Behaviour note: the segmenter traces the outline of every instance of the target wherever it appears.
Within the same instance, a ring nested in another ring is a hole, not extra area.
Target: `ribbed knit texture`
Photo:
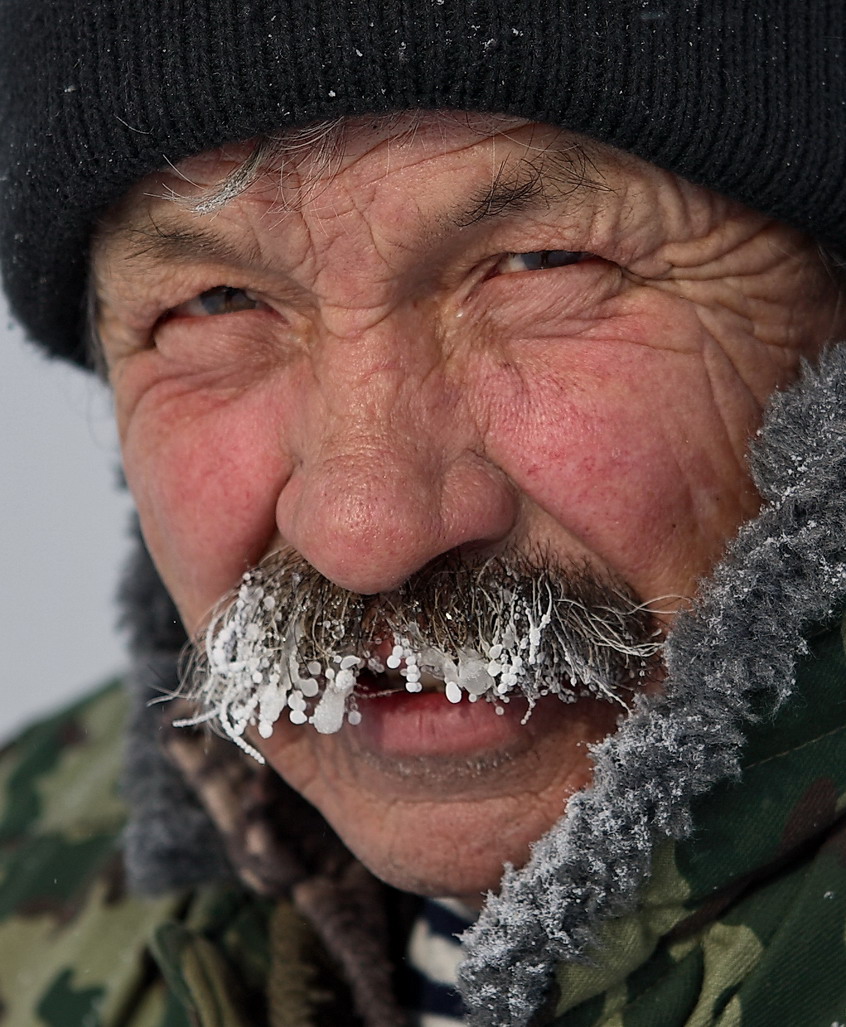
[[[846,6],[840,0],[332,0],[0,0],[0,259],[13,310],[32,336],[58,354],[82,360],[80,333],[88,241],[94,216],[146,173],[218,144],[322,118],[413,108],[459,108],[517,114],[565,126],[603,140],[803,228],[836,248],[846,248]]]

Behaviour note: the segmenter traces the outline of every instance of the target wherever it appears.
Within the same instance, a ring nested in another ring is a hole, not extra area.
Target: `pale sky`
[[[46,361],[12,326],[0,298],[0,338],[4,368],[0,383],[0,478],[2,493],[0,544],[0,649],[3,655],[0,714],[0,742],[29,720],[85,692],[125,665],[122,642],[115,629],[116,613],[113,600],[120,569],[128,552],[129,498],[118,489],[117,452],[107,391],[90,377],[54,361]]]

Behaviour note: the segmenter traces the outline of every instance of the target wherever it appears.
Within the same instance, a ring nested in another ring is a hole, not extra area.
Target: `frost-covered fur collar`
[[[694,610],[678,618],[667,647],[668,681],[662,698],[644,703],[616,734],[596,748],[594,786],[571,799],[566,814],[536,846],[527,866],[506,873],[500,895],[491,899],[466,940],[467,955],[460,978],[474,1027],[497,1024],[526,1025],[542,1002],[555,965],[587,954],[603,921],[632,909],[649,868],[654,845],[664,837],[682,839],[691,833],[691,802],[737,770],[745,732],[754,715],[774,709],[792,693],[797,657],[806,651],[805,637],[813,626],[830,618],[846,599],[846,488],[846,346],[832,348],[816,370],[806,369],[799,384],[775,398],[751,456],[754,477],[765,503],[759,517],[742,528],[724,560],[704,587]],[[136,710],[130,733],[127,793],[135,812],[127,837],[128,861],[136,886],[148,892],[224,877],[227,863],[213,829],[184,783],[151,742],[158,728],[158,708],[145,705],[150,696],[174,685],[176,656],[184,640],[175,612],[143,553],[128,573],[123,596],[134,643]]]

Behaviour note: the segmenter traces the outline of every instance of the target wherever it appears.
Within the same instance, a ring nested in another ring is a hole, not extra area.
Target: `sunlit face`
[[[767,398],[834,330],[835,292],[809,241],[792,230],[629,156],[568,133],[521,121],[440,114],[415,119],[348,122],[329,161],[305,146],[214,214],[198,214],[172,198],[198,196],[221,181],[250,150],[234,145],[143,181],[109,217],[94,248],[101,334],[115,396],[125,467],[151,553],[191,633],[246,569],[274,550],[294,550],[332,582],[365,595],[390,590],[444,553],[548,552],[563,563],[584,561],[667,610],[693,594],[739,524],[755,513],[758,501],[745,469],[744,453]],[[524,862],[530,844],[559,818],[568,796],[590,778],[587,744],[614,729],[619,710],[588,699],[569,706],[547,699],[526,725],[486,704],[451,706],[442,695],[422,695],[373,712],[370,722],[327,736],[282,720],[261,748],[277,772],[318,807],[350,846],[378,875],[407,890],[471,897],[498,884],[503,861]]]

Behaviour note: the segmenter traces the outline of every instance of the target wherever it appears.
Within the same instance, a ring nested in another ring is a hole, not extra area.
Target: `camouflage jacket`
[[[116,790],[126,699],[113,685],[77,707],[33,728],[3,752],[0,764],[0,1023],[14,1027],[238,1027],[351,1023],[348,990],[314,932],[290,903],[266,901],[235,885],[210,885],[151,899],[132,897],[125,888],[119,843],[125,812]],[[840,627],[817,638],[799,673],[799,690],[774,721],[760,725],[748,742],[741,779],[721,785],[698,803],[694,838],[662,846],[638,912],[607,924],[595,965],[561,964],[547,1006],[535,1022],[565,1027],[702,1027],[719,1024],[723,1027],[831,1027],[846,1020],[846,628]]]

